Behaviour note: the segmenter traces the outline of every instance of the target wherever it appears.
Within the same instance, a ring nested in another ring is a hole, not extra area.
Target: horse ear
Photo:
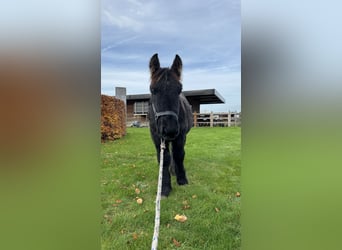
[[[182,62],[181,58],[177,55],[176,55],[172,65],[171,68],[176,74],[179,78],[181,77],[182,67]]]
[[[159,57],[158,59],[158,55],[157,53],[153,55],[150,60],[149,66],[151,74],[152,75],[160,68]]]

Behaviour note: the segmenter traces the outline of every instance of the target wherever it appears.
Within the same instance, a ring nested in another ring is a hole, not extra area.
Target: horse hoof
[[[184,185],[188,184],[188,180],[185,178],[183,179],[181,179],[177,180],[178,185]]]
[[[162,200],[163,198],[167,198],[168,197],[170,192],[166,193],[163,193],[162,191],[161,196]]]
[[[162,190],[161,195],[163,197],[168,197],[171,191],[171,188],[166,188]]]

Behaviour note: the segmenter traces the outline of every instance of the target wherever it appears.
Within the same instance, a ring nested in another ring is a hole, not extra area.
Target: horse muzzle
[[[179,132],[178,123],[177,126],[173,127],[169,126],[162,126],[160,130],[161,130],[160,136],[164,139],[167,140],[173,140],[178,136]]]
[[[160,112],[156,112],[156,110],[153,104],[152,103],[153,112],[154,110],[155,120],[157,124],[159,134],[163,139],[168,140],[173,140],[177,137],[179,133],[179,129],[178,116],[174,111],[168,111],[170,110]]]

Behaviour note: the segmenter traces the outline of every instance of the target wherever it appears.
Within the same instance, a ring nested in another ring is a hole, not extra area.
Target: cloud
[[[138,38],[138,36],[132,36],[134,37],[127,38],[120,41],[115,41],[114,44],[110,45],[108,45],[108,46],[101,49],[101,53],[107,52],[106,51],[117,47],[122,44],[129,42]]]
[[[134,31],[139,31],[142,29],[143,25],[142,23],[129,16],[122,15],[118,14],[114,15],[109,12],[110,11],[104,10],[103,11],[104,18],[106,18],[109,22],[111,25],[115,26],[120,29],[131,29]]]
[[[114,84],[127,87],[127,92],[131,94],[148,92],[149,79],[148,64],[150,57],[155,53],[159,54],[160,62],[163,67],[170,66],[176,53],[180,55],[183,61],[184,69],[184,89],[216,88],[227,101],[234,99],[234,103],[230,103],[221,107],[229,109],[228,105],[236,107],[240,105],[241,80],[240,73],[241,58],[240,53],[240,1],[213,0],[203,1],[191,1],[175,0],[171,2],[148,0],[141,0],[115,1],[103,0],[102,4],[103,8],[101,49],[102,77],[102,91],[114,93]]]

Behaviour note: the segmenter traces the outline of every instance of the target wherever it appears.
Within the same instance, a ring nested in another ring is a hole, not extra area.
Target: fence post
[[[213,127],[213,113],[211,110],[210,117],[210,127]]]
[[[194,112],[193,115],[194,123],[194,127],[197,127],[197,112]]]
[[[232,113],[228,112],[228,127],[232,126],[231,125],[231,114]]]

